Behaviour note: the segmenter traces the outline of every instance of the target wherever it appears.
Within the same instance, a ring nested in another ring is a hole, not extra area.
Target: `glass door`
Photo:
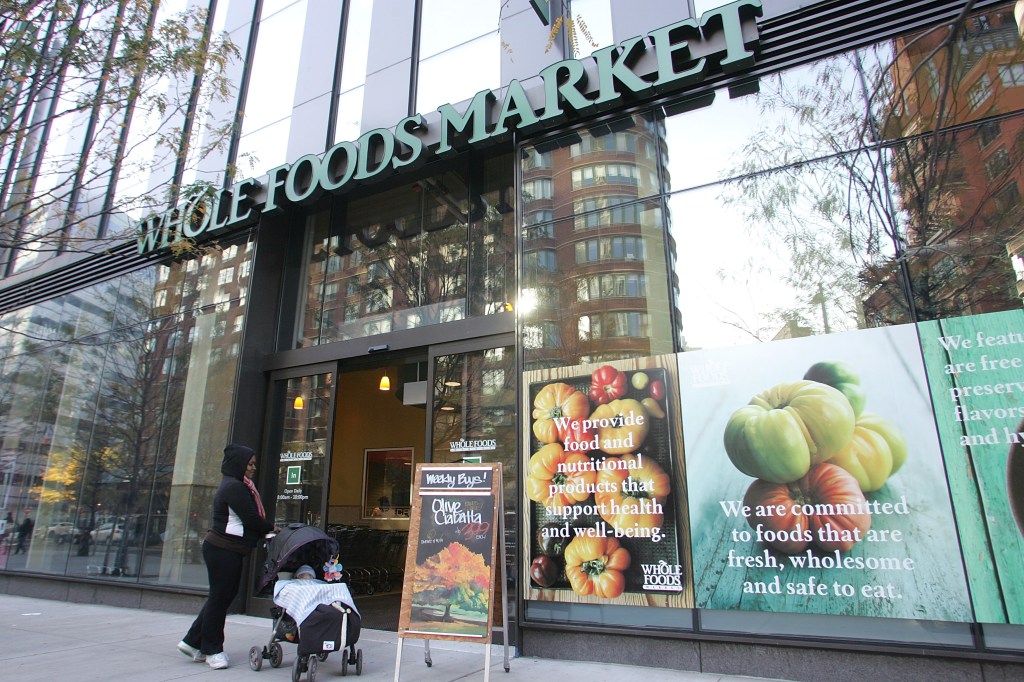
[[[300,523],[322,527],[326,509],[325,484],[329,475],[331,432],[333,424],[336,363],[327,364],[276,373],[271,377],[271,398],[266,422],[268,426],[265,450],[259,460],[258,482],[268,509],[274,508],[274,523],[282,527],[290,523]],[[253,594],[246,609],[251,613],[264,615],[271,605],[269,591],[259,594]],[[254,584],[259,577],[266,554],[264,547],[259,547],[253,567]]]
[[[430,462],[501,462],[503,474],[505,569],[508,600],[509,632],[515,633],[517,537],[517,482],[518,478],[516,396],[518,376],[512,339],[503,336],[498,339],[503,345],[493,346],[493,339],[431,347],[432,404],[429,424]],[[496,625],[501,625],[500,611],[495,609]],[[496,592],[495,603],[500,604],[500,592]]]
[[[275,521],[280,526],[295,522],[321,527],[324,514],[324,489],[330,461],[329,436],[332,424],[334,371],[279,380],[283,397],[280,407],[281,426],[280,445],[270,451],[270,458],[277,457]]]

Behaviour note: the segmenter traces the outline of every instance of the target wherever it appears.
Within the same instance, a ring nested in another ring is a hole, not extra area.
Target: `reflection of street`
[[[0,549],[0,568],[12,571],[24,570],[75,577],[103,577],[131,583],[138,581],[161,583],[169,581],[160,575],[161,559],[161,545],[152,545],[144,549],[134,546],[124,548],[124,560],[121,566],[114,565],[119,550],[118,543],[101,543],[90,545],[88,554],[79,554],[79,547],[74,544],[52,542],[44,539],[34,539],[27,553],[13,554],[13,545],[9,537]],[[207,571],[200,555],[196,561],[183,564],[175,584],[205,588],[207,584]],[[135,574],[141,564],[141,575]]]

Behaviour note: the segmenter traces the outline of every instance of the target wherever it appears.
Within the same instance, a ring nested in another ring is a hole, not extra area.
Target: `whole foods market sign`
[[[703,14],[699,20],[687,19],[595,51],[587,62],[570,58],[550,65],[539,73],[540,84],[530,92],[519,80],[511,80],[500,96],[493,90],[478,91],[462,113],[446,103],[428,118],[418,113],[400,120],[394,127],[369,130],[357,140],[337,143],[323,155],[306,155],[270,170],[264,178],[239,180],[230,189],[195,195],[179,206],[142,221],[137,228],[138,251],[142,255],[168,246],[184,238],[194,240],[223,230],[254,224],[262,214],[275,214],[289,206],[313,204],[326,193],[339,194],[381,175],[421,164],[431,157],[445,157],[464,147],[504,138],[514,130],[526,132],[556,125],[571,115],[588,115],[614,107],[626,98],[641,98],[665,94],[701,82],[707,77],[710,63],[716,63],[728,74],[752,66],[758,35],[755,18],[763,13],[760,0],[738,0]],[[383,243],[392,236],[411,237],[422,228],[408,234],[395,224],[371,232],[364,229],[355,236],[369,248]]]

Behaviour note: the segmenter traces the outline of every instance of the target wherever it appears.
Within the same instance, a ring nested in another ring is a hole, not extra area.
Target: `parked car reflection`
[[[102,543],[110,541],[117,542],[121,541],[125,536],[125,529],[123,521],[115,524],[111,522],[107,522],[102,524],[91,532],[92,541],[96,543]],[[127,540],[131,540],[131,535],[129,532]]]
[[[77,542],[81,540],[82,535],[90,532],[85,529],[75,527],[71,522],[58,522],[48,527],[45,536],[47,540],[54,541],[58,544],[62,544],[68,542]]]

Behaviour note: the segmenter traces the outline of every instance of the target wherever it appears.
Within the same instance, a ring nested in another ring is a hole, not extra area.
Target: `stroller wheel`
[[[348,672],[348,657],[344,656],[342,660],[341,673],[342,676],[347,676]]]
[[[355,665],[357,675],[361,675],[362,669],[363,658],[361,649],[358,649],[356,653],[356,667]]]
[[[292,682],[299,682],[301,675],[303,671],[303,665],[302,656],[297,656],[293,664],[292,669],[292,673],[291,678]]]
[[[254,646],[249,650],[249,660],[250,668],[254,671],[260,671],[262,667],[263,659],[261,648]]]
[[[307,671],[308,669],[307,678],[307,682],[315,682],[316,674],[318,666],[318,656],[309,656],[307,663]]]
[[[283,661],[283,649],[276,641],[269,646],[269,653],[271,665],[274,669],[280,667]]]

